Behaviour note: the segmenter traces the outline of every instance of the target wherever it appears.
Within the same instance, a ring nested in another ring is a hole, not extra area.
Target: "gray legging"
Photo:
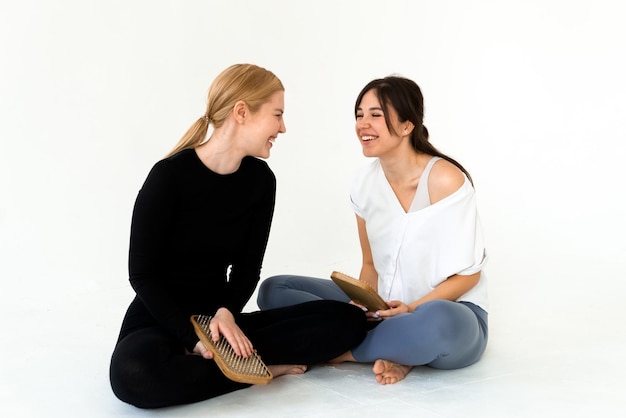
[[[400,364],[413,366],[426,365],[441,369],[453,369],[465,367],[479,360],[485,349],[488,339],[487,312],[472,303],[436,300],[420,305],[413,313],[402,314],[382,321],[370,331],[364,341],[352,350],[353,357],[359,362],[372,362],[378,359],[389,360]],[[264,310],[322,299],[349,302],[347,295],[330,280],[317,278],[291,275],[272,276],[263,281],[260,287],[257,302],[260,309]]]

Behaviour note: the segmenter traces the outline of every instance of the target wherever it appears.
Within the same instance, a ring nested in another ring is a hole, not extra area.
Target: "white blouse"
[[[387,180],[377,158],[358,173],[352,185],[350,197],[353,209],[357,215],[366,221],[366,229],[378,278],[378,292],[386,300],[399,300],[408,304],[426,295],[447,278],[455,274],[470,275],[482,270],[487,262],[481,225],[477,210],[475,192],[467,176],[463,185],[451,195],[433,204],[420,205],[414,200],[408,213],[404,210]],[[487,311],[488,307],[487,286],[485,273],[481,272],[480,282],[457,300],[472,302]],[[432,166],[439,158],[433,157],[421,177],[415,199],[423,199],[427,190],[428,175]]]

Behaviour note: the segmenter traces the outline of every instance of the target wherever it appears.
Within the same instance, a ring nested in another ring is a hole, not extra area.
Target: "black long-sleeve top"
[[[137,295],[129,308],[122,327],[122,333],[141,327],[157,324],[163,327],[191,351],[198,340],[189,321],[191,314],[213,314],[219,307],[226,307],[233,313],[240,312],[252,294],[258,282],[273,215],[276,186],[275,176],[264,161],[250,157],[245,158],[236,172],[226,175],[215,174],[203,164],[194,150],[190,149],[158,162],[151,170],[137,197],[132,218],[129,258],[130,282]]]

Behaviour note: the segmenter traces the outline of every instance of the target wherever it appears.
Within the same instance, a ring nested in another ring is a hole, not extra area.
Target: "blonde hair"
[[[215,128],[219,128],[224,122],[238,101],[243,100],[254,113],[278,91],[284,91],[284,87],[281,81],[270,71],[252,64],[235,64],[222,71],[216,78],[211,85],[208,92],[207,106],[205,114],[192,125],[166,157],[171,156],[184,149],[195,148],[203,142],[207,134],[209,123]]]

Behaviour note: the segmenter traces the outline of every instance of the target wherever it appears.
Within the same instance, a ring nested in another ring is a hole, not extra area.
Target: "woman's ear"
[[[412,122],[408,121],[407,120],[404,124],[404,128],[402,132],[403,135],[410,135],[414,128],[414,124]]]
[[[244,123],[245,119],[247,118],[249,114],[249,110],[247,105],[245,101],[241,100],[237,102],[236,102],[233,108],[233,115],[236,121],[241,124]]]

